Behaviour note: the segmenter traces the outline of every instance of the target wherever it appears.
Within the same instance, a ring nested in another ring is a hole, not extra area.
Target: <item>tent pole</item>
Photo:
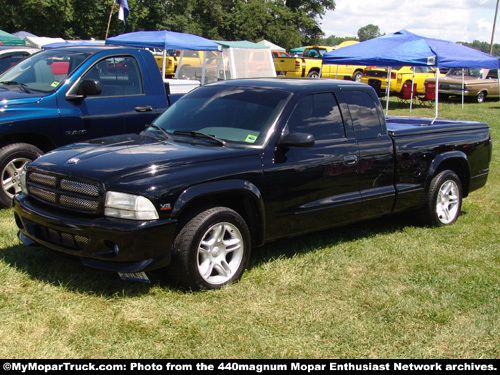
[[[464,95],[465,87],[464,76],[465,76],[464,72],[464,68],[462,68],[462,85],[461,89],[462,93],[461,97],[462,101],[462,110],[464,107]]]
[[[391,79],[392,67],[388,67],[386,91],[386,112],[385,114],[387,118],[389,105],[390,87]]]
[[[163,51],[163,57],[162,68],[163,78],[165,78],[166,66],[166,48],[164,48]]]
[[[435,97],[435,117],[431,123],[432,125],[438,117],[439,96],[439,80],[440,70],[438,66],[436,68],[436,78]]]
[[[413,72],[412,81],[411,91],[410,110],[410,114],[412,111],[412,107],[414,95],[414,89],[415,71],[415,67],[412,67]]]

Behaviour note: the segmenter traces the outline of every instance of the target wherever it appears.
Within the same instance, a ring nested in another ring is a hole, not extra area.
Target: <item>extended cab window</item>
[[[352,120],[355,133],[357,139],[363,139],[379,137],[382,131],[382,125],[376,103],[368,93],[361,91],[345,91],[344,94],[348,104]]]
[[[95,65],[89,71],[83,78],[95,80],[101,82],[102,92],[101,96],[113,96],[138,95],[144,93],[139,67],[137,61],[132,57],[129,56],[125,57],[113,57],[102,60]]]
[[[345,137],[345,133],[342,119],[336,99],[332,93],[322,93],[306,96],[300,99],[295,108],[288,122],[288,128],[289,132],[296,132],[312,134],[316,141],[324,140],[328,140]]]

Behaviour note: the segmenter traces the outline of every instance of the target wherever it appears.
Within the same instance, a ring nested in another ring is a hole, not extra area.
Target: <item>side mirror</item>
[[[286,135],[280,140],[279,145],[286,147],[309,147],[315,145],[315,140],[313,135],[305,133],[293,132]]]
[[[87,80],[83,80],[80,84],[77,94],[83,96],[84,98],[90,95],[100,95],[102,92],[102,88],[100,82],[96,80],[92,80],[88,79]]]

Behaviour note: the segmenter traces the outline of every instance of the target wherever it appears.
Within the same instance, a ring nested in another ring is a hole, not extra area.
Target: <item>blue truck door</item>
[[[373,217],[390,213],[394,203],[395,197],[394,174],[394,159],[392,139],[388,135],[384,125],[383,116],[373,98],[365,91],[344,91],[344,96],[348,104],[353,126],[359,149],[359,157],[357,169],[360,182],[360,191],[363,201],[363,212],[367,213],[368,217]]]
[[[125,128],[125,133],[138,133],[144,130],[146,124],[150,124],[157,116],[157,111],[154,92],[152,87],[145,87],[145,72],[141,71],[140,67],[135,58],[131,57],[124,57],[121,62],[124,66],[124,78],[127,83],[124,87],[124,106]]]
[[[59,104],[62,115],[63,130],[67,138],[68,143],[94,138],[120,134],[124,133],[124,106],[123,87],[124,83],[117,72],[121,67],[116,65],[116,57],[111,57],[102,60],[92,66],[82,77],[80,81],[89,80],[94,80],[99,82],[102,88],[102,93],[98,95],[90,95],[82,99],[72,100],[66,100],[63,94],[59,100]]]
[[[335,96],[331,93],[319,93],[305,96],[299,99],[284,131],[289,134],[294,132],[312,134],[315,139],[315,145],[308,147],[278,147],[272,165],[264,165],[264,172],[272,183],[264,189],[267,210],[269,214],[267,222],[267,232],[270,237],[301,233],[342,224],[356,220],[359,214],[360,197],[358,176],[356,172],[358,153],[356,140],[346,135],[340,111]]]

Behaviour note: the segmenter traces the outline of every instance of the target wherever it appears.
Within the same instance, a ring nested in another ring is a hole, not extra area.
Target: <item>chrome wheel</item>
[[[25,165],[31,161],[31,159],[20,157],[12,160],[4,167],[1,173],[2,189],[5,194],[11,199],[12,199],[15,194],[21,191],[21,183],[20,179],[22,170],[24,169]]]
[[[197,264],[200,275],[204,280],[210,284],[215,285],[223,284],[229,281],[239,269],[245,253],[244,244],[242,235],[236,226],[228,222],[222,222],[211,226],[204,234],[198,248]]]
[[[439,189],[436,202],[436,213],[439,220],[444,224],[448,224],[452,222],[457,218],[459,211],[460,206],[459,202],[460,198],[460,191],[458,185],[452,180],[448,180],[443,183]]]

